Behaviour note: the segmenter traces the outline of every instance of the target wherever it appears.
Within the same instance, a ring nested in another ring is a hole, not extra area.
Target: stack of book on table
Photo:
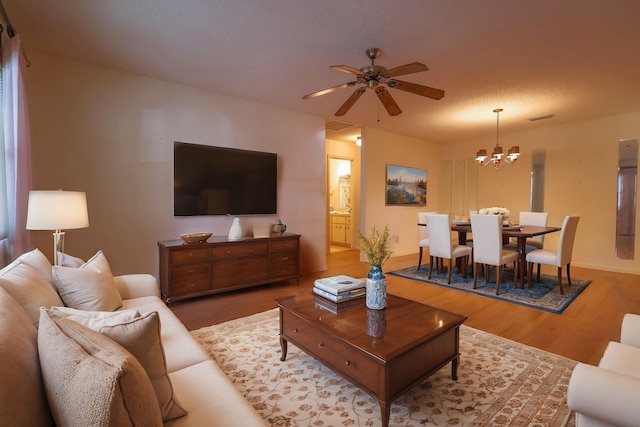
[[[365,296],[365,284],[363,280],[343,275],[315,280],[314,285],[313,292],[335,303],[338,303],[357,299]]]

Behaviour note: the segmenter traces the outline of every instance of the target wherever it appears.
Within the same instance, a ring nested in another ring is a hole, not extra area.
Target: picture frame
[[[427,194],[427,171],[423,169],[410,167],[387,164],[385,182],[386,182],[385,197],[385,206],[410,206],[415,207],[426,206]]]

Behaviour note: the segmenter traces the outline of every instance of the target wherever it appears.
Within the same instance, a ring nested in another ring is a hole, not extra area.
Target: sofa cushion
[[[165,355],[161,339],[161,330],[160,318],[157,312],[152,312],[129,321],[114,325],[106,325],[100,328],[99,332],[109,337],[122,346],[137,358],[144,368],[154,388],[164,422],[187,414],[179,405],[174,402],[174,395],[172,385],[168,376]]]
[[[33,268],[23,262],[18,258],[0,271],[0,287],[4,288],[22,307],[28,315],[33,325],[37,327],[40,317],[39,308],[43,306],[48,308],[55,305],[59,306],[64,304],[54,289],[44,277]]]
[[[66,306],[81,310],[100,311],[112,311],[122,306],[122,299],[115,285],[112,273],[106,259],[100,250],[94,257],[78,268],[58,266],[53,266],[53,280],[56,288]]]
[[[109,338],[78,323],[54,314],[43,308],[41,312],[40,326],[38,332],[38,345],[42,375],[49,404],[56,425],[152,426],[160,425],[162,421],[153,387],[144,369],[133,355]]]
[[[117,325],[134,319],[140,317],[140,313],[136,310],[125,310],[112,312],[98,311],[89,311],[79,310],[68,307],[51,307],[51,311],[59,316],[68,318],[81,324],[95,331],[99,331],[103,326]]]
[[[22,308],[7,292],[0,288],[0,376],[2,383],[0,390],[0,424],[5,425],[6,421],[9,425],[24,426],[48,426],[53,425],[44,391],[38,355],[37,338],[37,330],[33,325],[30,318]]]

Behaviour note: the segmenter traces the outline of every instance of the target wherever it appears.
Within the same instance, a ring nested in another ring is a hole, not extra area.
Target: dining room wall
[[[615,257],[618,150],[618,140],[630,138],[637,139],[640,135],[640,112],[559,125],[554,125],[552,121],[546,126],[515,133],[500,133],[500,143],[504,149],[518,144],[522,153],[516,165],[496,169],[490,166],[478,167],[477,184],[477,203],[479,207],[506,206],[516,221],[520,211],[530,211],[530,186],[532,151],[542,149],[546,150],[544,202],[544,210],[549,212],[549,225],[560,226],[565,215],[577,215],[581,216],[574,247],[572,265],[612,271],[640,274],[640,256],[633,260],[622,260]],[[448,144],[443,154],[443,161],[454,159],[472,160],[478,148],[488,148],[495,144],[495,136]],[[558,232],[547,236],[544,247],[557,248]],[[638,235],[634,244],[638,245]]]
[[[439,206],[442,166],[443,146],[435,143],[370,128],[362,128],[362,176],[361,223],[360,230],[370,235],[373,226],[380,230],[389,225],[392,242],[393,256],[417,253],[418,235],[418,211],[437,211]],[[386,164],[423,169],[427,171],[427,195],[426,206],[389,206],[385,205],[386,179]]]

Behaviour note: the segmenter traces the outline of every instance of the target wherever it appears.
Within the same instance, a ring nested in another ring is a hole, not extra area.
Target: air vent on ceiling
[[[326,122],[326,130],[331,131],[340,131],[354,126],[354,124],[342,121],[336,120],[330,120]]]
[[[527,119],[530,121],[537,121],[542,120],[549,119],[554,117],[554,114],[549,114],[545,115],[534,117]]]

